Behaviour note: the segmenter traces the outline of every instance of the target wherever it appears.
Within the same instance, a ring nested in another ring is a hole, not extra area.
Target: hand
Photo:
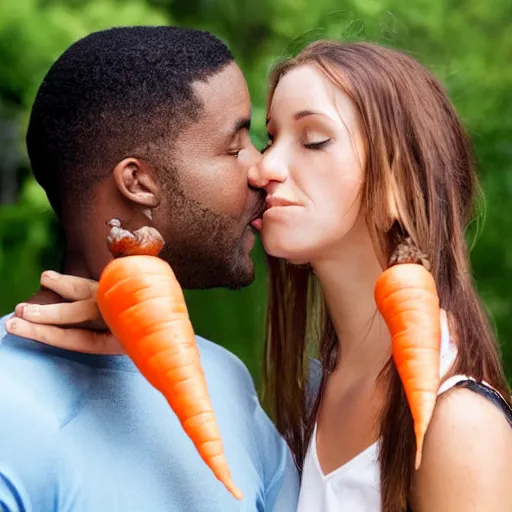
[[[119,343],[109,331],[101,316],[96,301],[97,282],[79,277],[64,275],[49,270],[41,275],[41,287],[46,290],[40,292],[26,303],[18,304],[15,309],[15,316],[6,323],[6,328],[9,333],[67,350],[99,354],[124,354],[123,350]],[[48,299],[48,291],[53,292],[53,299]],[[60,298],[70,302],[59,302]]]

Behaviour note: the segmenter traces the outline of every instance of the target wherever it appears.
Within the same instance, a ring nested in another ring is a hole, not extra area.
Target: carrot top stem
[[[427,256],[423,253],[415,246],[410,237],[407,237],[398,243],[389,260],[389,267],[400,264],[414,263],[423,265],[429,272],[431,269],[431,264]]]
[[[107,239],[107,245],[113,257],[115,258],[134,255],[147,255],[158,256],[165,244],[164,239],[156,229],[148,226],[144,226],[132,232],[122,227],[122,223],[119,219],[115,218],[106,223],[111,228]]]

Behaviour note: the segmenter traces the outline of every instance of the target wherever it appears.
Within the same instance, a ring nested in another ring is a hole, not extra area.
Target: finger
[[[101,317],[97,304],[93,299],[89,299],[68,303],[59,303],[42,305],[38,304],[30,304],[18,305],[15,309],[15,315],[18,317],[28,321],[40,324],[63,325],[71,325],[85,322],[94,321]]]
[[[55,292],[62,297],[71,301],[75,301],[88,299],[94,297],[98,283],[96,281],[75,276],[60,274],[54,271],[44,271],[40,280],[41,285]]]
[[[15,316],[20,317],[21,319],[23,311],[23,310],[27,304],[25,303],[21,303],[17,305],[16,304],[14,312]]]
[[[28,300],[24,303],[18,305],[18,306],[23,305],[27,303],[42,304],[50,304],[63,301],[63,298],[59,295],[52,291],[47,289],[41,288]]]
[[[124,354],[122,347],[111,334],[99,333],[83,329],[66,329],[54,326],[34,324],[18,318],[11,318],[5,324],[7,331],[14,335],[30,339],[55,347],[67,350],[86,353],[97,354],[119,355]]]

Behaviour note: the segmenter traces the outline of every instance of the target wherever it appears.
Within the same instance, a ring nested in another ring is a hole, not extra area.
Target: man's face
[[[260,154],[250,141],[249,132],[251,105],[247,84],[238,66],[234,62],[205,82],[196,82],[194,89],[204,107],[199,120],[183,130],[175,141],[172,153],[173,168],[169,170],[169,176],[176,176],[164,184],[165,194],[162,206],[156,214],[155,221],[165,239],[166,245],[161,256],[170,263],[183,288],[205,288],[220,287],[237,288],[249,285],[254,278],[254,264],[249,256],[256,238],[250,223],[262,214],[264,197],[262,192],[251,188],[248,183],[248,170],[259,162]]]

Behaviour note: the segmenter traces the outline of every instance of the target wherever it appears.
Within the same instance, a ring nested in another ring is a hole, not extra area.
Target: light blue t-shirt
[[[197,338],[211,398],[234,482],[244,492],[244,500],[239,502],[229,494],[202,460],[163,396],[150,385],[127,356],[101,356],[65,351],[5,333],[5,316],[0,322],[0,511],[57,512],[209,512],[262,511],[295,512],[298,494],[298,476],[288,448],[260,406],[251,377],[239,359],[221,347],[201,338]]]

